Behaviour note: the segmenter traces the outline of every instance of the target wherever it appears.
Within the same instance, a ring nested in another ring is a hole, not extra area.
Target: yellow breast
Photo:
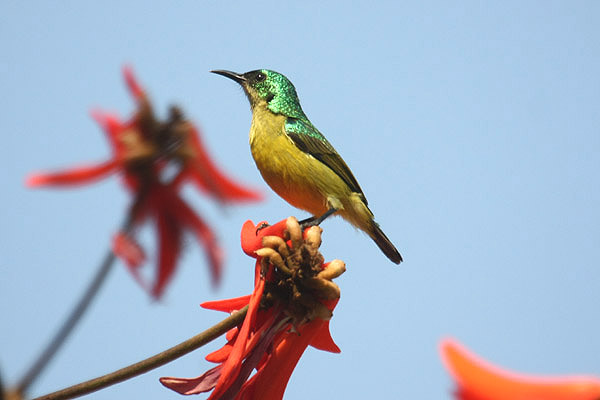
[[[313,215],[321,215],[328,209],[327,200],[332,197],[340,199],[346,198],[350,195],[350,191],[345,183],[329,168],[313,157],[299,150],[290,138],[284,132],[286,117],[273,114],[264,107],[256,106],[253,111],[253,118],[250,133],[250,143],[252,155],[263,178],[276,193],[293,206],[307,211]]]

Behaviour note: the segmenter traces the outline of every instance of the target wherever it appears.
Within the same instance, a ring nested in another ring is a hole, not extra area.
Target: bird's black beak
[[[246,77],[240,74],[231,71],[225,70],[212,70],[211,73],[213,73],[224,76],[233,80],[239,84],[242,85],[247,81]]]

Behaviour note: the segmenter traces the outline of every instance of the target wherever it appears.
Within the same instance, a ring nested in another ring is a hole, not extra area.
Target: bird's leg
[[[264,222],[262,223],[257,227],[256,231],[256,235],[258,235],[258,232],[261,230],[266,228],[270,226],[268,223]]]
[[[326,219],[333,214],[338,211],[338,209],[334,207],[329,208],[324,214],[317,218],[313,221],[313,225],[319,225]]]
[[[339,210],[335,207],[331,207],[322,215],[318,217],[316,216],[311,217],[303,220],[299,222],[300,225],[302,230],[303,230],[308,227],[313,226],[317,226],[330,216]]]
[[[303,227],[307,227],[311,225],[313,221],[315,221],[317,217],[313,216],[299,221],[300,226]]]

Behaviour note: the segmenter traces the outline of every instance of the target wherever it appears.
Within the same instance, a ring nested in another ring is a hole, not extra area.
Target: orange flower
[[[209,399],[266,400],[281,400],[288,381],[300,357],[309,345],[319,349],[336,353],[341,351],[333,341],[329,332],[329,320],[339,297],[339,288],[331,280],[345,271],[345,264],[337,259],[325,265],[319,252],[321,228],[315,226],[308,229],[303,234],[295,218],[291,217],[274,225],[263,228],[263,224],[254,225],[250,220],[242,227],[242,249],[257,260],[255,266],[255,287],[252,295],[233,299],[203,303],[203,307],[215,310],[230,312],[249,306],[247,314],[242,324],[229,331],[226,336],[227,342],[222,348],[208,355],[205,359],[219,364],[198,378],[160,378],[163,385],[182,394],[195,394],[212,391]],[[249,377],[255,368],[257,373]]]
[[[34,174],[28,177],[26,183],[29,187],[50,186],[71,186],[90,183],[114,173],[121,173],[126,186],[135,196],[130,212],[127,232],[119,232],[113,240],[113,251],[125,261],[136,278],[143,284],[138,269],[145,259],[144,251],[129,233],[147,219],[154,220],[158,236],[158,258],[157,276],[150,290],[153,296],[160,297],[173,275],[181,249],[184,230],[190,230],[205,247],[214,283],[218,282],[221,274],[222,254],[212,230],[179,195],[179,189],[183,182],[190,181],[207,194],[222,203],[261,200],[261,195],[236,183],[221,173],[210,158],[201,141],[199,132],[193,124],[185,119],[179,107],[171,107],[168,119],[164,121],[157,120],[148,98],[129,68],[124,68],[123,72],[128,89],[137,103],[137,110],[131,119],[124,121],[115,116],[97,111],[91,113],[106,133],[113,151],[112,157],[107,161],[94,165],[75,168],[63,172],[44,174]],[[172,180],[164,177],[174,166],[176,171]]]
[[[446,367],[450,372],[457,384],[457,398],[465,400],[600,400],[600,378],[585,376],[555,377],[543,377],[520,374],[501,369],[476,356],[454,340],[447,339],[442,341],[440,348],[441,355]]]

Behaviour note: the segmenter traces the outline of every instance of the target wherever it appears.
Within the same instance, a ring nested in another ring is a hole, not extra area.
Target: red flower
[[[325,264],[319,251],[321,229],[316,226],[306,230],[303,235],[296,219],[291,217],[274,225],[261,229],[263,224],[254,225],[251,221],[247,221],[242,228],[242,249],[257,260],[255,266],[255,287],[252,295],[233,299],[203,303],[201,307],[230,313],[249,305],[248,312],[242,324],[228,332],[226,336],[227,342],[222,348],[208,355],[205,359],[219,364],[198,378],[160,378],[163,385],[182,394],[196,394],[213,390],[208,400],[224,399],[249,400],[253,399],[270,400],[281,400],[288,381],[298,361],[308,345],[330,352],[341,352],[329,334],[329,320],[339,299],[339,288],[331,280],[345,271],[345,265],[341,260],[335,260]],[[257,373],[249,377],[255,368]]]
[[[443,361],[458,385],[457,398],[465,400],[600,400],[600,378],[585,376],[557,377],[542,377],[525,375],[503,370],[483,360],[470,352],[457,342],[449,339],[442,341],[440,348]]]
[[[181,248],[184,229],[189,229],[205,247],[211,268],[213,283],[218,283],[221,273],[222,255],[214,234],[210,228],[179,195],[179,188],[184,181],[190,181],[221,203],[261,200],[261,195],[230,180],[214,165],[203,145],[198,131],[193,124],[184,119],[182,112],[176,107],[171,107],[167,121],[157,121],[147,96],[135,79],[131,69],[124,68],[123,73],[129,90],[137,103],[137,111],[131,119],[124,121],[115,116],[97,111],[91,113],[106,133],[113,151],[112,159],[95,165],[79,167],[62,172],[46,174],[34,174],[28,177],[26,183],[29,187],[48,186],[70,186],[89,183],[118,172],[122,174],[125,185],[135,196],[130,213],[130,228],[138,227],[147,219],[154,220],[158,236],[158,261],[157,276],[151,290],[152,296],[159,297],[172,277]],[[113,251],[127,263],[136,278],[141,280],[138,269],[145,259],[145,253],[128,232],[119,232],[113,240]],[[178,167],[174,177],[167,182],[164,176],[168,165]]]

